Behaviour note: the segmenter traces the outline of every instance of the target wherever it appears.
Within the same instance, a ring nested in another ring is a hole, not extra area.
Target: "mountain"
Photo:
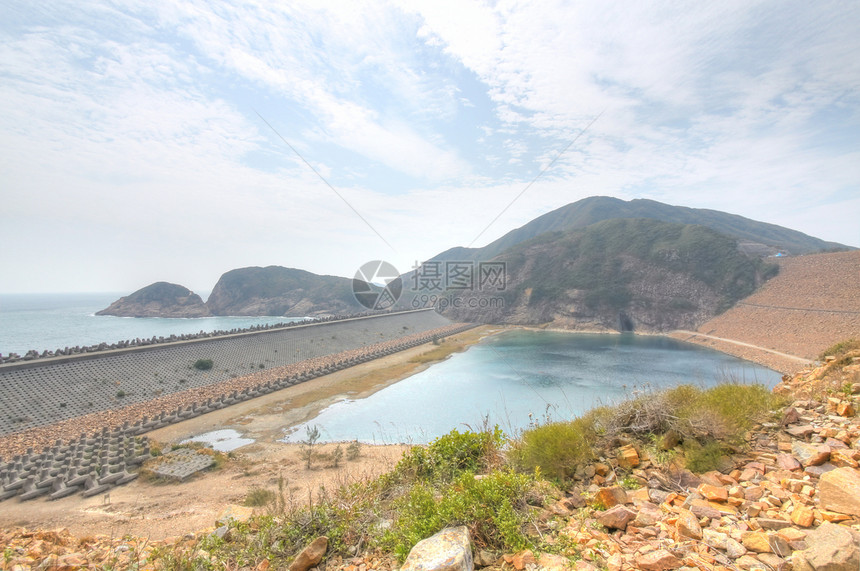
[[[591,328],[616,330],[659,331],[694,327],[727,309],[748,295],[777,271],[777,267],[755,256],[748,256],[739,250],[737,240],[700,225],[680,224],[640,218],[618,218],[594,223],[585,228],[563,232],[547,232],[505,250],[492,261],[504,265],[506,277],[503,290],[500,286],[455,291],[449,288],[441,297],[444,301],[443,314],[452,319],[492,323],[542,324],[575,329]]]
[[[109,307],[96,313],[96,315],[103,315],[125,317],[170,317],[185,318],[210,316],[209,310],[198,295],[183,286],[166,282],[156,282],[141,289],[112,303]]]
[[[221,276],[205,304],[212,315],[279,316],[290,316],[297,317],[333,313],[356,313],[365,309],[355,301],[352,291],[352,280],[340,277],[318,275],[303,270],[274,266],[262,267],[248,267],[229,271]]]
[[[794,230],[718,211],[674,206],[646,199],[623,200],[611,197],[595,196],[572,203],[545,214],[514,230],[482,248],[455,247],[437,255],[431,260],[444,261],[452,260],[481,261],[489,260],[511,247],[547,232],[566,231],[583,228],[600,221],[618,218],[644,218],[682,224],[694,224],[704,226],[722,234],[738,239],[742,248],[759,255],[775,254],[779,252],[790,255],[854,249],[844,245],[815,238]]]

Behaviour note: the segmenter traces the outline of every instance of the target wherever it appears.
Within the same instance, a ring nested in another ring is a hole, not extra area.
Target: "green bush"
[[[703,445],[694,440],[685,443],[685,467],[693,472],[700,473],[706,472],[718,469],[720,462],[723,457],[723,452],[720,443],[714,440],[708,441]]]
[[[397,518],[395,523],[383,537],[382,546],[394,552],[402,561],[417,542],[449,526],[464,525],[469,529],[474,542],[489,549],[511,552],[520,550],[530,545],[529,539],[523,532],[523,527],[527,520],[528,508],[525,499],[534,487],[534,480],[528,476],[504,470],[497,470],[477,480],[472,473],[464,473],[438,492],[430,484],[420,483],[413,486],[408,493],[395,503]]]
[[[404,454],[392,473],[393,478],[400,480],[413,480],[447,482],[464,472],[478,473],[487,470],[498,458],[498,453],[504,440],[504,433],[496,426],[493,431],[474,432],[468,431],[461,433],[456,429],[438,438],[426,447],[416,446]]]
[[[542,425],[525,431],[514,445],[510,455],[514,465],[523,470],[531,472],[538,468],[542,475],[555,480],[565,480],[572,476],[578,465],[590,460],[595,456],[590,444],[596,441],[599,430],[598,420],[602,411],[594,411],[582,417],[568,422],[560,422]]]
[[[194,362],[192,366],[196,369],[201,371],[208,370],[212,369],[214,364],[212,359],[199,359]]]

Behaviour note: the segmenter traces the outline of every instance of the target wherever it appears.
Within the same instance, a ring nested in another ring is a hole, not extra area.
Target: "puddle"
[[[192,442],[198,442],[203,443],[220,452],[229,452],[244,446],[254,443],[255,439],[244,438],[241,433],[232,429],[223,429],[202,434],[188,439],[182,442],[184,444]]]

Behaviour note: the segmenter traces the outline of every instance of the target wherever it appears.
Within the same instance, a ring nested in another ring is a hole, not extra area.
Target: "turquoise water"
[[[111,293],[83,293],[79,294],[0,294],[0,354],[6,355],[13,352],[23,355],[30,349],[41,351],[79,345],[84,346],[105,342],[110,343],[137,338],[144,338],[214,331],[291,321],[296,319],[280,317],[217,317],[181,319],[173,318],[128,318],[93,315],[125,294]]]
[[[534,420],[544,421],[548,414],[554,420],[569,419],[596,406],[616,402],[635,392],[684,384],[711,386],[726,380],[774,386],[781,378],[780,373],[712,350],[657,336],[578,334],[519,330],[494,336],[421,372],[361,400],[347,400],[333,404],[308,423],[292,429],[284,440],[296,442],[306,438],[307,425],[319,427],[324,441],[345,441],[357,439],[369,443],[425,443],[453,429],[480,428],[486,418],[491,425],[497,424],[510,434],[527,427]]]

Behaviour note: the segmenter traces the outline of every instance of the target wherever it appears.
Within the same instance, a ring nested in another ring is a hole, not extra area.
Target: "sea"
[[[594,407],[614,403],[631,396],[681,384],[709,387],[721,382],[758,383],[772,388],[782,378],[779,372],[709,349],[660,336],[626,334],[592,334],[523,330],[513,330],[489,337],[470,348],[361,400],[346,399],[332,404],[308,423],[285,429],[285,441],[301,441],[312,427],[319,428],[323,441],[358,441],[377,444],[426,443],[454,429],[477,429],[486,425],[498,425],[511,435],[539,422],[570,419]],[[77,293],[73,294],[0,294],[0,354],[18,353],[113,342],[134,339],[233,329],[289,321],[284,317],[126,318],[94,315],[123,295],[116,293]]]
[[[39,351],[62,349],[66,347],[96,345],[102,342],[111,343],[139,338],[146,339],[174,334],[190,334],[276,323],[299,320],[282,317],[218,317],[196,318],[132,318],[94,315],[127,293],[65,293],[60,294],[0,294],[0,354],[7,355],[13,352],[22,355],[32,349]]]

